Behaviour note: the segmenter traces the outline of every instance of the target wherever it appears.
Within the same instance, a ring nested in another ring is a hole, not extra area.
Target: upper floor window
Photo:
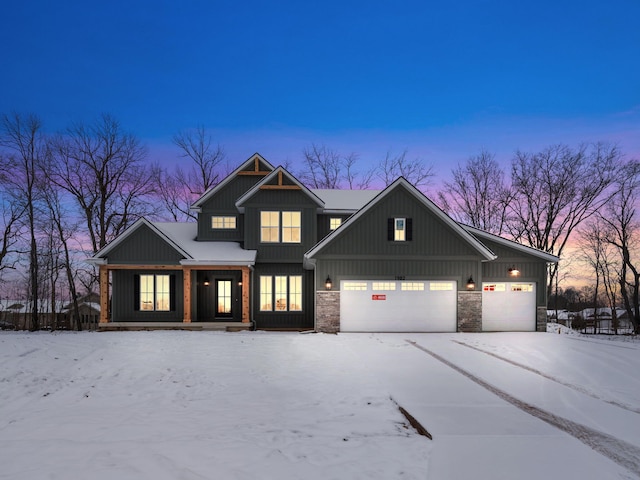
[[[300,243],[301,239],[301,212],[297,211],[286,212],[282,212],[282,239],[283,243]]]
[[[342,223],[342,218],[338,218],[340,217],[336,218],[330,218],[330,230],[332,230],[332,231],[338,228]]]
[[[395,218],[388,218],[388,240],[390,241],[403,242],[412,240],[412,218],[402,218],[399,217]]]
[[[262,211],[260,218],[261,223],[260,227],[261,235],[261,242],[266,243],[301,243],[301,212],[297,211]]]
[[[213,229],[236,229],[236,216],[212,216],[212,225],[211,223]]]
[[[279,222],[280,218],[280,212],[274,211],[261,211],[261,242],[270,243],[278,243],[280,240],[280,226]]]

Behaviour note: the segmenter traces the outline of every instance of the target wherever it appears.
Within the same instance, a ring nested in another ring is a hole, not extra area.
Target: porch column
[[[99,265],[99,276],[100,298],[100,316],[99,323],[109,323],[109,314],[108,310],[109,304],[109,287],[108,283],[109,279],[109,273],[107,265]]]
[[[250,276],[248,267],[242,267],[242,323],[250,323]]]
[[[183,323],[191,323],[191,300],[192,296],[191,291],[191,268],[183,265]]]

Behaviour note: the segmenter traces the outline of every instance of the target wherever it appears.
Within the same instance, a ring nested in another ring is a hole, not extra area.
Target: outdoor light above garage
[[[472,291],[475,289],[475,283],[471,275],[467,281],[467,282],[466,286],[467,290]]]
[[[520,271],[514,266],[512,266],[508,271],[510,276],[516,277],[520,275]]]

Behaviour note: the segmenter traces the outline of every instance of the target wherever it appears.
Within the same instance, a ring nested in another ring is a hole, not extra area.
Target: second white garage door
[[[518,283],[502,282],[483,283],[482,302],[483,331],[536,331],[536,284],[522,282]]]
[[[371,280],[350,280],[341,282],[340,311],[340,330],[347,332],[456,332],[457,290],[455,281],[403,281]]]

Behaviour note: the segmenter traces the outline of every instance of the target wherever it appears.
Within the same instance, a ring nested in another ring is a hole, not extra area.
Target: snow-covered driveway
[[[0,478],[5,479],[288,479],[439,479],[638,478],[633,462],[640,445],[640,347],[639,343],[598,341],[551,334],[370,334],[308,335],[280,333],[142,332],[34,334],[0,333]],[[598,452],[565,431],[541,420],[486,389],[486,385],[574,423],[596,431],[630,449],[622,460]],[[416,434],[398,410],[400,404],[433,434],[433,441]]]

